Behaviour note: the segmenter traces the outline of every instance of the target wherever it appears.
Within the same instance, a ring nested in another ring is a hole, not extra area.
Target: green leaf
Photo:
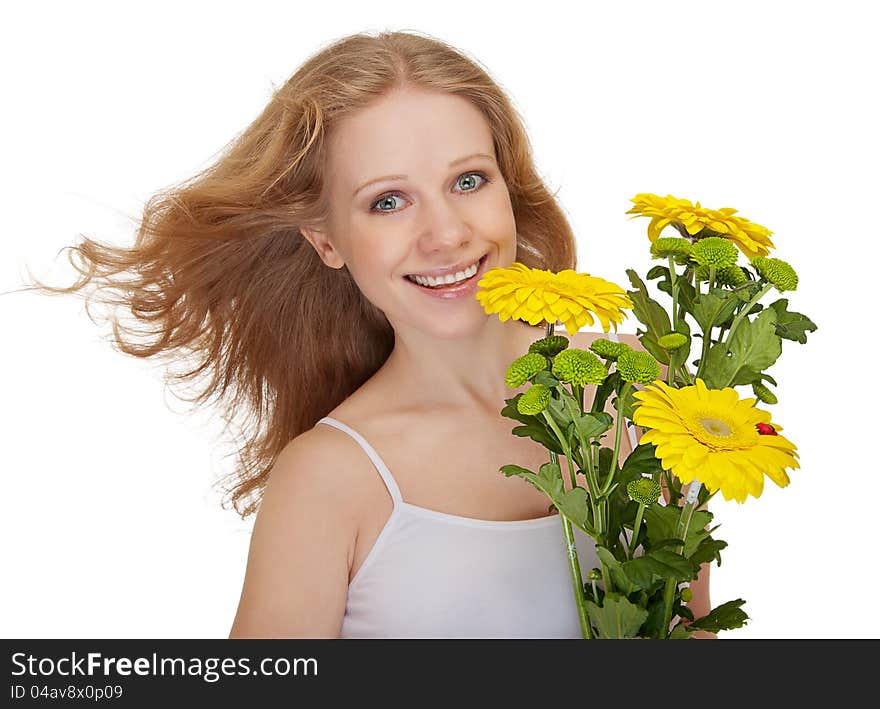
[[[613,419],[604,411],[602,415],[590,413],[582,414],[578,414],[574,419],[574,423],[581,435],[587,439],[600,436],[611,428]]]
[[[505,400],[505,405],[500,413],[505,417],[528,424],[535,422],[535,417],[531,415],[520,413],[517,408],[517,402],[524,393],[519,393],[513,397]]]
[[[648,327],[650,332],[659,336],[669,331],[670,327],[669,317],[666,311],[661,305],[651,298],[644,283],[633,269],[627,269],[626,272],[631,283],[637,290],[627,292],[634,305],[633,312],[640,321]]]
[[[693,316],[694,304],[696,293],[694,286],[686,280],[682,273],[676,277],[676,285],[678,292],[678,305]],[[658,281],[657,288],[672,297],[672,291],[669,276],[668,268],[664,267],[660,267],[663,271],[664,280]],[[656,275],[652,275],[656,267],[647,274],[647,279],[652,280]]]
[[[512,464],[501,466],[500,470],[507,476],[516,475],[529,481],[538,489],[548,495],[556,504],[556,498],[561,496],[564,488],[558,463],[548,462],[541,465],[538,475],[520,466]]]
[[[753,321],[743,320],[733,334],[729,349],[740,360],[741,364],[758,372],[768,368],[774,364],[781,353],[781,341],[775,331],[776,313],[775,309],[765,309]],[[748,323],[743,331],[739,331]]]
[[[701,294],[694,304],[694,317],[700,326],[704,336],[708,336],[712,327],[719,325],[727,320],[734,312],[736,308],[741,303],[727,292],[723,297],[718,295],[719,292],[725,292],[720,289],[713,289],[713,292]]]
[[[669,270],[667,266],[660,265],[656,265],[647,272],[646,277],[647,280],[652,280],[659,277],[663,276],[667,283],[669,279]]]
[[[750,617],[739,608],[746,602],[742,599],[737,599],[725,603],[715,608],[708,614],[696,620],[689,626],[693,629],[701,629],[710,632],[716,633],[722,630],[728,630],[742,627]]]
[[[554,377],[548,370],[542,370],[536,374],[533,380],[534,384],[542,384],[551,389],[559,385],[559,380]]]
[[[670,361],[670,354],[657,342],[664,332],[658,335],[648,332],[644,333],[638,331],[639,340],[643,347],[647,351],[662,365],[668,365]]]
[[[818,328],[808,317],[800,313],[787,310],[788,299],[784,298],[771,303],[769,307],[775,310],[777,315],[776,326],[776,334],[785,339],[796,341],[804,345],[807,342],[806,331],[814,331]]]
[[[610,550],[602,546],[596,545],[596,552],[599,559],[607,569],[613,584],[616,589],[627,596],[635,590],[631,579],[625,572],[620,561],[616,558]]]
[[[655,576],[665,579],[672,578],[678,581],[688,581],[696,578],[697,571],[691,561],[676,552],[660,549],[635,558],[622,564],[623,570],[631,581],[640,588],[648,588],[654,580]]]
[[[626,475],[634,475],[629,479],[634,479],[639,475],[652,475],[663,471],[662,464],[655,454],[656,450],[656,446],[652,443],[639,443],[626,459],[622,468],[622,473]]]
[[[527,425],[516,427],[512,429],[512,433],[518,436],[530,438],[549,450],[561,455],[565,454],[563,449],[553,433],[542,423],[533,422]]]
[[[559,425],[560,429],[564,431],[572,420],[562,398],[558,398],[552,397],[547,407],[546,411],[551,415],[555,422]]]
[[[589,535],[594,537],[595,533],[590,526],[588,520],[588,494],[586,490],[580,486],[576,486],[569,490],[562,492],[561,489],[552,496],[553,501],[559,511],[573,523],[579,527]],[[562,488],[562,483],[560,478],[560,488]]]
[[[720,551],[728,546],[727,542],[706,537],[698,546],[694,552],[689,558],[691,562],[698,564],[707,563],[715,560],[720,567],[721,561]]]
[[[776,311],[771,308],[763,310],[752,322],[745,318],[739,323],[728,344],[718,343],[710,348],[707,354],[705,366],[701,365],[701,376],[709,388],[719,389],[754,381],[757,373],[771,366],[778,358],[782,351],[780,337],[775,333]]]
[[[697,510],[693,512],[686,537],[683,550],[680,543],[676,545],[668,545],[668,540],[676,538],[676,532],[681,512],[681,508],[675,505],[662,505],[656,504],[646,508],[643,519],[647,527],[647,535],[652,547],[669,546],[674,551],[689,559],[698,547],[709,534],[705,528],[712,519],[712,514],[705,510]]]
[[[669,634],[667,639],[674,640],[689,639],[694,631],[690,630],[684,623],[678,622]]]
[[[646,610],[638,607],[621,595],[614,593],[605,594],[602,607],[596,605],[593,601],[587,600],[586,605],[587,612],[591,622],[595,625],[600,638],[628,638],[635,637],[648,614]]]
[[[656,597],[649,602],[646,606],[647,612],[647,617],[643,624],[642,630],[643,636],[651,638],[665,638],[667,633],[663,632],[664,606],[662,593],[658,593]]]
[[[612,466],[613,454],[613,449],[607,446],[603,446],[598,449],[598,458],[597,462],[599,469],[601,478],[604,480]],[[619,470],[619,466],[615,466],[615,475]]]

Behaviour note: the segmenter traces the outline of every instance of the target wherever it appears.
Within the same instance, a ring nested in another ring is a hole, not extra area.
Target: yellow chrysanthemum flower
[[[757,498],[762,494],[765,473],[780,487],[788,486],[790,480],[784,468],[798,468],[796,445],[777,433],[782,427],[775,424],[768,426],[772,415],[754,407],[755,397],[740,400],[734,388],[708,389],[701,378],[697,378],[695,385],[678,388],[671,387],[659,379],[651,383],[647,389],[635,392],[633,397],[637,402],[633,415],[633,423],[648,428],[640,441],[656,445],[656,454],[664,468],[671,471],[685,484],[698,479],[712,492],[720,489],[725,499],[744,502],[749,494]],[[763,435],[761,429],[773,431],[774,435]]]
[[[626,214],[652,217],[648,229],[648,236],[652,243],[658,238],[662,229],[669,225],[685,231],[687,235],[694,236],[704,228],[730,240],[750,259],[756,256],[766,256],[771,248],[775,248],[769,237],[773,232],[766,228],[739,216],[734,216],[738,210],[727,207],[718,210],[702,207],[698,201],[695,206],[689,200],[676,198],[671,195],[664,197],[649,193],[640,193],[630,200],[635,204]]]
[[[490,268],[479,281],[476,297],[487,314],[497,313],[502,321],[512,318],[525,321],[534,326],[543,321],[554,323],[560,320],[571,337],[586,324],[594,325],[593,312],[601,322],[604,332],[608,332],[613,322],[615,332],[624,319],[623,308],[632,308],[633,304],[622,288],[604,279],[566,269],[557,273],[547,270],[530,268],[516,261],[509,268]]]

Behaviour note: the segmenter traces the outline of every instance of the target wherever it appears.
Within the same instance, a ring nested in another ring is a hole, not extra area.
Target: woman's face
[[[484,324],[487,317],[472,293],[458,298],[439,297],[406,277],[426,274],[455,265],[464,271],[477,262],[479,269],[473,284],[490,268],[509,266],[516,258],[516,227],[508,190],[496,161],[491,131],[482,114],[466,98],[416,89],[397,90],[337,125],[329,140],[327,186],[332,214],[325,232],[303,231],[328,265],[339,268],[344,263],[364,295],[385,314],[396,331],[405,326],[443,337],[455,337],[473,332]]]

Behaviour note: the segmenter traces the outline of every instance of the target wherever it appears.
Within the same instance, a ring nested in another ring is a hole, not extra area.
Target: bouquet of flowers
[[[508,400],[501,414],[519,423],[511,433],[532,438],[548,450],[550,459],[535,472],[513,464],[500,467],[503,474],[522,477],[546,494],[559,512],[567,546],[573,589],[584,638],[689,638],[699,631],[714,633],[741,627],[748,619],[741,599],[729,600],[698,619],[687,605],[701,564],[719,562],[727,542],[713,537],[712,514],[704,506],[717,492],[740,503],[762,494],[765,474],[781,488],[790,483],[786,468],[799,468],[797,449],[769,412],[754,405],[778,402],[766,383],[778,384],[766,371],[780,357],[783,339],[806,343],[806,332],[817,328],[806,315],[789,310],[787,297],[764,306],[759,301],[770,291],[795,291],[799,279],[790,264],[769,256],[771,231],[738,215],[734,208],[710,209],[670,196],[638,193],[628,214],[649,217],[650,257],[666,262],[649,269],[646,277],[672,298],[670,313],[649,295],[646,284],[633,269],[626,269],[633,291],[585,273],[531,269],[520,263],[486,272],[475,296],[489,315],[547,324],[546,335],[508,366],[505,383],[514,389],[530,382],[529,389]],[[605,333],[624,320],[623,309],[631,309],[643,328],[637,332],[643,351],[608,339],[596,339],[587,350],[570,347],[568,339],[553,332],[560,321],[571,336],[598,317]],[[600,567],[589,571],[586,584],[578,562],[572,524],[594,539]],[[621,466],[619,458],[622,425],[642,426],[647,431]],[[559,455],[565,456],[571,488],[565,489]],[[617,422],[603,409],[612,394]],[[737,386],[750,386],[754,397],[740,398]],[[592,403],[585,409],[585,388],[594,386]],[[603,445],[603,436],[614,427],[612,444]],[[667,225],[681,236],[660,237]],[[738,265],[740,251],[750,263]],[[700,356],[689,362],[695,344]]]

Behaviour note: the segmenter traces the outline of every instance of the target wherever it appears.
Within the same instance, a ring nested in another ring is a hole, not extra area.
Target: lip
[[[486,265],[488,260],[488,254],[484,254],[480,259],[477,271],[473,276],[457,285],[444,288],[440,290],[436,290],[424,287],[404,277],[404,280],[420,292],[435,298],[445,300],[454,300],[471,296],[475,291],[478,283],[486,269]],[[471,264],[465,264],[465,268]]]
[[[414,275],[429,276],[437,278],[447,275],[453,275],[458,272],[464,270],[477,261],[476,259],[471,261],[463,262],[454,266],[421,272],[417,272],[407,275]]]

